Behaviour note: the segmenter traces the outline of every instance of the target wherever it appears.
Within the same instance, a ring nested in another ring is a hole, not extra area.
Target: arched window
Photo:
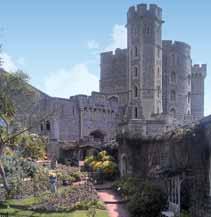
[[[175,90],[171,90],[171,92],[170,97],[171,101],[176,101],[176,94]]]
[[[190,103],[191,99],[191,94],[192,93],[188,92],[188,98],[187,96],[188,100],[188,103]]]
[[[134,97],[138,97],[138,89],[136,85],[134,88]]]
[[[41,122],[40,128],[41,132],[44,130],[43,122],[42,124]]]
[[[112,97],[108,97],[110,98],[108,99],[110,103],[118,103],[119,100],[117,96],[110,96]]]
[[[176,117],[176,111],[173,107],[170,111],[170,115],[174,118]]]
[[[174,83],[176,82],[176,75],[175,71],[172,71],[171,74],[171,82]]]
[[[160,98],[160,86],[157,86],[157,97]]]
[[[134,109],[134,118],[137,119],[138,117],[138,108],[136,106]]]
[[[46,121],[46,130],[50,131],[51,129],[50,121]]]
[[[191,77],[192,76],[188,75],[188,85],[191,85]]]
[[[160,76],[160,68],[158,66],[157,71],[157,77],[159,80]]]
[[[137,77],[138,77],[138,67],[136,65],[134,68],[134,76]]]
[[[175,65],[175,61],[176,57],[175,59],[175,54],[172,54],[172,65]]]
[[[135,47],[135,57],[139,56],[138,55],[138,49],[139,48]]]

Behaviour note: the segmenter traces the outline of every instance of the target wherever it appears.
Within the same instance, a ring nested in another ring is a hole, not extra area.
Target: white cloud
[[[90,40],[89,42],[88,40],[88,48],[91,49],[99,49],[99,43],[98,42],[94,40]]]
[[[99,79],[94,75],[90,72],[86,64],[77,64],[68,70],[62,69],[54,73],[50,74],[50,76],[46,79],[45,84],[45,90],[49,95],[54,96],[68,98],[73,95],[79,94],[83,94],[90,95],[92,91],[98,91],[99,89]]]
[[[14,72],[18,70],[16,69],[18,69],[16,64],[14,58],[13,58],[9,55],[6,53],[1,53],[1,56],[0,54],[2,61],[1,59],[2,63],[2,68],[6,71],[10,72]]]
[[[11,56],[8,54],[4,52],[0,54],[0,56],[2,63],[2,68],[6,71],[11,72],[15,72],[19,69],[25,65],[25,59],[22,57],[20,57],[16,59]]]
[[[97,41],[93,40],[88,41],[88,48],[95,51],[94,53],[95,55],[99,55],[100,52],[111,51],[115,51],[117,47],[123,49],[127,47],[127,30],[124,25],[116,24],[113,27],[112,32],[109,37],[109,40],[108,45],[104,46],[100,45]]]
[[[115,24],[113,28],[112,33],[110,37],[110,42],[108,46],[107,45],[105,49],[103,50],[107,51],[113,51],[117,48],[119,48],[123,49],[127,47],[127,30],[124,25]]]

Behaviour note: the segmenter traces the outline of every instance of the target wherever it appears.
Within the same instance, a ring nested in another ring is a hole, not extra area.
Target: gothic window
[[[138,108],[136,106],[134,109],[134,118],[137,119],[138,117]]]
[[[170,111],[170,115],[175,118],[176,116],[176,111],[173,107]]]
[[[136,85],[134,88],[134,97],[138,97],[138,89]]]
[[[46,130],[48,131],[52,130],[51,129],[50,121],[46,121]]]
[[[41,132],[44,130],[44,127],[42,123],[41,122],[40,128]]]
[[[160,98],[160,86],[158,86],[157,89],[157,97]]]
[[[175,90],[171,90],[171,92],[170,97],[171,101],[176,101],[176,94]]]
[[[191,85],[191,77],[192,76],[188,75],[188,85]]]
[[[175,65],[175,54],[172,54],[172,65]]]
[[[190,103],[191,99],[191,95],[189,91],[188,93],[188,103]]]
[[[134,68],[134,76],[137,77],[138,77],[138,67],[136,65]]]
[[[160,48],[157,48],[157,55],[159,59],[160,57]]]
[[[171,81],[172,83],[176,83],[176,75],[175,71],[172,71],[171,74]]]
[[[157,71],[157,77],[159,80],[160,76],[160,68],[158,66]]]
[[[135,57],[139,56],[138,55],[138,49],[139,48],[135,47]]]

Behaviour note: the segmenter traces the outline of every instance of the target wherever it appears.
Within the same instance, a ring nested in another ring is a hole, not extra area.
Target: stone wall
[[[143,178],[147,178],[159,177],[163,180],[168,179],[169,175],[174,176],[179,176],[183,179],[181,187],[181,192],[186,191],[186,196],[190,195],[189,199],[190,205],[189,209],[192,214],[192,217],[208,217],[211,213],[211,195],[210,191],[211,187],[210,167],[211,151],[210,153],[211,142],[211,117],[207,117],[200,122],[200,124],[186,128],[179,128],[174,131],[169,131],[162,136],[152,137],[135,137],[128,134],[122,134],[119,138],[119,150],[120,170],[122,171],[121,167],[125,167],[121,161],[123,155],[127,160],[127,166],[126,166],[128,174],[135,174],[140,176]],[[185,194],[181,194],[181,201],[183,201]],[[187,186],[189,186],[187,192]]]
[[[206,76],[207,71],[207,67],[204,63],[203,65],[193,65],[192,70],[192,76],[191,81],[192,85],[191,104],[191,109],[192,115],[194,120],[200,120],[204,115],[204,80]]]
[[[163,44],[163,109],[165,113],[168,113],[175,117],[179,122],[181,124],[183,124],[186,116],[191,115],[191,68],[192,64],[191,59],[191,49],[189,45],[185,43],[176,41],[176,42],[164,40],[162,44]]]
[[[117,97],[120,106],[124,106],[127,104],[128,100],[128,75],[127,71],[128,59],[128,50],[126,49],[116,49],[114,54],[111,50],[111,52],[107,52],[101,53],[101,62],[100,69],[101,67],[100,80],[100,92],[106,95],[107,97],[108,98],[113,97]]]

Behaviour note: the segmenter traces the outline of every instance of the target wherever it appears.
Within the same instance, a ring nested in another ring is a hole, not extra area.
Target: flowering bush
[[[95,172],[99,170],[101,170],[104,174],[107,177],[111,177],[117,174],[118,168],[116,162],[115,162],[113,157],[109,155],[106,151],[101,151],[95,156],[88,156],[85,160],[85,166],[89,168],[93,171]]]

